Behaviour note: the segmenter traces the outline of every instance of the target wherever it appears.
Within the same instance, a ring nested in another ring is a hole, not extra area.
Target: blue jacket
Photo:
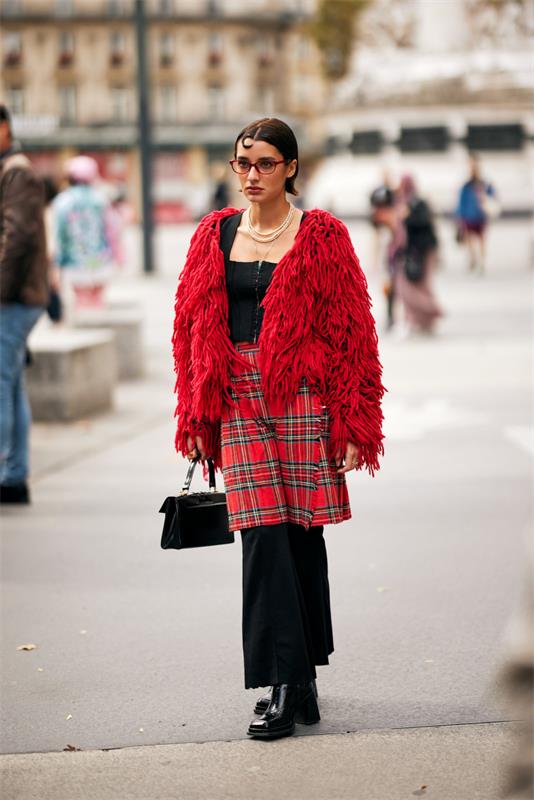
[[[481,180],[476,181],[471,179],[463,185],[460,191],[459,198],[456,210],[456,216],[464,221],[476,223],[485,221],[487,217],[482,207],[480,199],[483,194],[490,196],[495,196],[495,192],[492,185]]]

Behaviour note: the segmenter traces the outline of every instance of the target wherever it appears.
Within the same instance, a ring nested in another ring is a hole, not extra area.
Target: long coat
[[[338,448],[345,450],[348,440],[359,446],[358,470],[365,466],[372,475],[379,467],[378,455],[383,454],[381,401],[384,391],[376,331],[366,279],[352,245],[346,226],[329,212],[314,208],[307,212],[291,248],[278,263],[262,303],[264,314],[259,341],[260,351],[258,355],[265,398],[273,414],[283,414],[287,405],[295,396],[303,376],[320,395],[331,420],[329,454],[332,458]],[[235,405],[230,393],[230,374],[249,365],[230,340],[224,256],[219,244],[220,220],[229,215],[239,213],[234,207],[208,213],[201,221],[192,238],[176,292],[174,328],[172,342],[176,379],[177,407],[176,450],[185,456],[188,452],[187,437],[200,434],[216,468],[221,468],[220,423],[224,403]]]

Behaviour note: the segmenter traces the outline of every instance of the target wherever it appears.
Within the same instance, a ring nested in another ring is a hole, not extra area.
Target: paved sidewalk
[[[126,748],[121,750],[3,756],[3,798],[13,800],[410,800],[417,797],[431,800],[497,800],[500,796],[502,767],[512,748],[511,724],[488,724],[430,728],[378,731],[284,739],[271,742],[241,741]]]

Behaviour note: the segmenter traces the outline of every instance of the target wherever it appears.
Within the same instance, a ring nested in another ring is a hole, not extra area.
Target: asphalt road
[[[445,259],[436,284],[447,314],[437,337],[402,340],[380,333],[386,396],[386,456],[375,480],[354,471],[348,477],[353,518],[326,529],[333,611],[335,651],[328,666],[319,668],[321,724],[297,732],[308,735],[489,723],[508,719],[493,678],[503,656],[503,636],[516,603],[522,575],[526,526],[532,517],[532,275],[526,223],[499,223],[492,233],[488,274],[483,278],[467,273],[449,230],[444,230]],[[161,275],[144,282],[126,275],[114,291],[138,297],[145,307],[148,374],[143,383],[121,385],[114,413],[72,426],[33,426],[34,502],[29,509],[7,509],[2,523],[2,752],[9,753],[60,751],[69,744],[87,750],[172,743],[243,740],[257,692],[243,689],[240,618],[241,550],[239,533],[234,546],[191,552],[164,552],[159,549],[161,500],[178,486],[186,467],[173,453],[172,384],[168,354],[174,273],[190,231],[168,231],[159,237]],[[355,224],[350,228],[364,264],[369,245],[367,229]],[[379,276],[369,275],[380,327],[382,313]],[[37,645],[33,651],[16,651],[24,642]]]

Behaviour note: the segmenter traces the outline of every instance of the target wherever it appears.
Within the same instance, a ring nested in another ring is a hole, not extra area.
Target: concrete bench
[[[85,309],[76,311],[73,321],[75,328],[92,329],[98,329],[103,328],[112,330],[115,335],[115,343],[117,355],[118,380],[128,380],[140,378],[144,372],[144,360],[142,336],[142,311],[138,305],[130,303],[114,304],[101,309]]]
[[[25,372],[33,418],[37,421],[69,421],[112,408],[113,392],[117,377],[116,353],[113,330],[75,330],[64,327],[43,329],[38,326],[30,336],[28,344],[32,355],[32,363]]]

